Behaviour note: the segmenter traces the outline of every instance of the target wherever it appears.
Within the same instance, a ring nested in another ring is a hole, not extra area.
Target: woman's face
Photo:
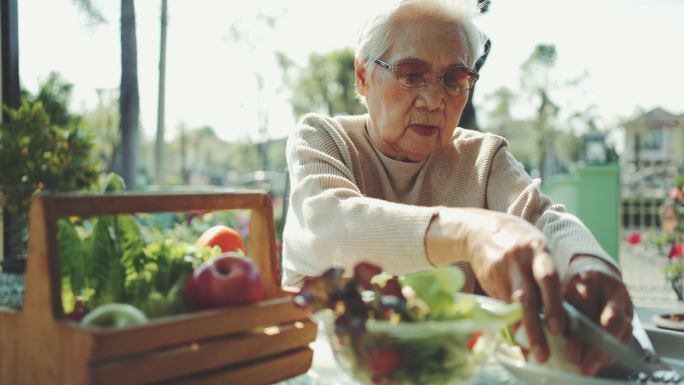
[[[404,88],[399,84],[391,71],[376,65],[369,77],[364,67],[357,62],[356,75],[357,87],[361,95],[365,96],[370,118],[368,130],[372,142],[383,154],[398,160],[421,161],[434,152],[450,144],[468,97],[467,91],[459,94],[453,95],[447,93],[438,77],[433,75],[431,83],[426,86],[409,89]],[[390,34],[391,47],[380,59],[392,65],[409,60],[416,60],[425,62],[432,72],[441,74],[448,67],[454,65],[466,65],[467,43],[463,29],[441,21],[430,19],[408,18],[397,24]]]

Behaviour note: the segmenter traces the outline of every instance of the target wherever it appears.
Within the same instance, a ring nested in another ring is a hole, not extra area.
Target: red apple
[[[265,296],[260,273],[257,266],[247,258],[235,253],[225,253],[204,263],[193,271],[188,280],[187,289],[187,298],[189,307],[196,310],[225,306],[250,304],[263,300]]]

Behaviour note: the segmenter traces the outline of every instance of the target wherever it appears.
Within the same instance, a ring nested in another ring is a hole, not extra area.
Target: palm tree
[[[120,40],[121,44],[121,73],[119,106],[120,118],[119,122],[121,139],[118,146],[120,151],[115,150],[115,154],[121,154],[120,162],[116,162],[115,170],[119,171],[126,183],[128,189],[136,189],[136,180],[137,158],[139,143],[139,100],[137,66],[137,45],[134,0],[121,0]],[[72,0],[80,9],[85,12],[90,22],[94,24],[100,24],[108,22],[91,0]]]
[[[120,123],[122,156],[121,173],[129,190],[136,189],[136,179],[137,159],[139,143],[139,98],[137,68],[137,50],[136,31],[135,10],[133,0],[121,0],[121,71],[120,94]]]
[[[164,182],[164,173],[163,168],[164,152],[165,98],[165,75],[166,51],[167,11],[167,0],[161,0],[161,22],[160,45],[159,72],[158,95],[158,114],[156,139],[155,148],[155,183],[162,186]]]
[[[537,139],[538,172],[543,181],[547,175],[547,164],[549,160],[548,146],[552,143],[555,132],[553,121],[558,115],[560,108],[552,99],[552,90],[555,86],[551,72],[557,61],[557,53],[555,45],[549,44],[539,44],[521,66],[521,86],[538,104],[536,110],[535,126],[538,134]]]

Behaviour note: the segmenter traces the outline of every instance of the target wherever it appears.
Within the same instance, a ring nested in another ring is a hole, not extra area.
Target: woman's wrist
[[[470,261],[470,255],[471,255],[469,235],[474,230],[473,224],[482,222],[476,218],[478,213],[470,209],[454,208],[442,208],[433,217],[428,226],[425,237],[425,244],[426,254],[429,262],[435,266],[452,264],[458,261]]]
[[[425,238],[425,250],[428,261],[434,266],[440,266],[448,263],[449,240],[445,237],[445,233],[439,212],[437,212],[432,218],[426,231]]]
[[[612,276],[621,281],[622,277],[621,273],[617,267],[600,257],[587,254],[575,254],[570,260],[569,265],[573,267],[571,270],[576,272],[581,271],[600,271]]]

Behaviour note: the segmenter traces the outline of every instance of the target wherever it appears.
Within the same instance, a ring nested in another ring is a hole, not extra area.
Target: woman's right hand
[[[546,247],[546,240],[542,232],[521,218],[503,213],[481,209],[442,208],[429,227],[426,239],[426,250],[431,263],[438,265],[452,263],[465,260],[469,261],[483,290],[490,296],[509,302],[520,302],[523,308],[522,326],[525,330],[530,344],[531,351],[539,362],[545,362],[549,356],[549,349],[544,334],[540,314],[543,307],[550,332],[560,335],[564,332],[566,320],[561,302],[561,285],[558,271]]]

